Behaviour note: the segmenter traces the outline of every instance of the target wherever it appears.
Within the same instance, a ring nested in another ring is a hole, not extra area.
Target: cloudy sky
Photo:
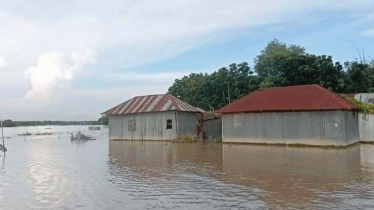
[[[235,62],[247,61],[253,67],[253,60],[270,40],[276,37],[284,42],[299,44],[305,47],[309,53],[332,55],[335,61],[353,60],[359,56],[357,50],[364,50],[366,55],[374,55],[374,0],[368,0],[231,0],[63,0],[0,0],[0,119],[10,118],[16,120],[76,120],[97,119],[102,111],[134,96],[156,93],[165,93],[175,79],[192,72],[211,72]]]

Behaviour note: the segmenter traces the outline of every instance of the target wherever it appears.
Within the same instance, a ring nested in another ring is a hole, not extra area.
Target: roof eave
[[[177,110],[164,110],[160,111],[156,111],[142,112],[129,113],[123,114],[107,114],[110,116],[122,116],[136,114],[140,114],[155,113],[159,113],[170,112],[174,111],[179,112],[197,113],[199,113],[203,114],[202,112],[198,111],[193,111]]]
[[[318,112],[335,111],[361,111],[361,109],[357,108],[354,108],[350,109],[312,109],[288,110],[265,110],[247,111],[240,111],[224,112],[220,112],[220,114],[233,114],[250,113],[278,113],[295,112]]]

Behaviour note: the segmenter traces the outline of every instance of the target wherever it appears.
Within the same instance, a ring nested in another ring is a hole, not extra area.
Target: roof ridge
[[[131,114],[135,113],[156,112],[163,111],[171,109],[184,112],[200,112],[200,110],[196,107],[186,102],[181,100],[175,96],[169,93],[163,94],[156,94],[150,95],[136,96],[104,112],[104,114],[114,115]],[[153,107],[148,110],[149,106]],[[169,107],[163,107],[167,105]]]
[[[314,86],[321,92],[322,92],[326,95],[331,98],[338,103],[344,107],[345,108],[350,109],[352,108],[348,105],[351,105],[356,106],[352,104],[348,101],[341,97],[335,93],[327,89],[326,89],[319,85]]]
[[[256,91],[261,91],[272,90],[276,89],[291,88],[295,88],[309,86],[321,86],[317,84],[308,84],[306,85],[294,85],[288,86],[272,87],[263,89],[259,89],[252,92],[251,93],[255,92]]]

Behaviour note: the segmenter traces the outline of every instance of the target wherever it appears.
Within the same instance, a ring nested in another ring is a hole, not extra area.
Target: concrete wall
[[[197,128],[196,113],[169,111],[165,112],[145,113],[122,115],[109,116],[109,138],[113,140],[174,140],[177,138],[177,134],[180,135],[188,135],[197,136]],[[135,130],[133,131],[129,130],[129,125],[130,121],[135,122]],[[167,120],[172,120],[172,129],[166,129]]]
[[[373,141],[374,143],[374,114],[371,114],[359,113],[359,129],[360,141],[364,141],[368,142]]]
[[[222,119],[220,118],[218,119],[216,119],[205,121],[204,120],[203,127],[205,134],[208,138],[211,137],[213,138],[222,137]]]
[[[357,142],[359,138],[358,129],[358,113],[354,112],[340,111],[330,111],[326,112],[294,112],[272,113],[257,113],[223,114],[223,142],[250,143],[270,143],[293,144],[324,145],[345,146]]]
[[[355,95],[355,99],[364,103],[369,104],[374,104],[374,93],[359,93]]]

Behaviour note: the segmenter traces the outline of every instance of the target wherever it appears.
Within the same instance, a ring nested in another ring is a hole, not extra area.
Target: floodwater
[[[195,143],[191,144],[182,144],[159,142],[118,142],[108,141],[108,128],[103,128],[99,131],[89,131],[87,126],[54,126],[47,130],[46,127],[6,128],[3,133],[8,137],[5,143],[8,150],[5,156],[1,152],[0,161],[0,209],[119,209],[294,209],[374,209],[374,145],[360,145],[347,149],[328,149],[249,146]],[[93,141],[70,141],[69,136],[71,131],[80,131],[98,138]],[[27,131],[31,133],[40,132],[53,132],[52,136],[17,136]]]

